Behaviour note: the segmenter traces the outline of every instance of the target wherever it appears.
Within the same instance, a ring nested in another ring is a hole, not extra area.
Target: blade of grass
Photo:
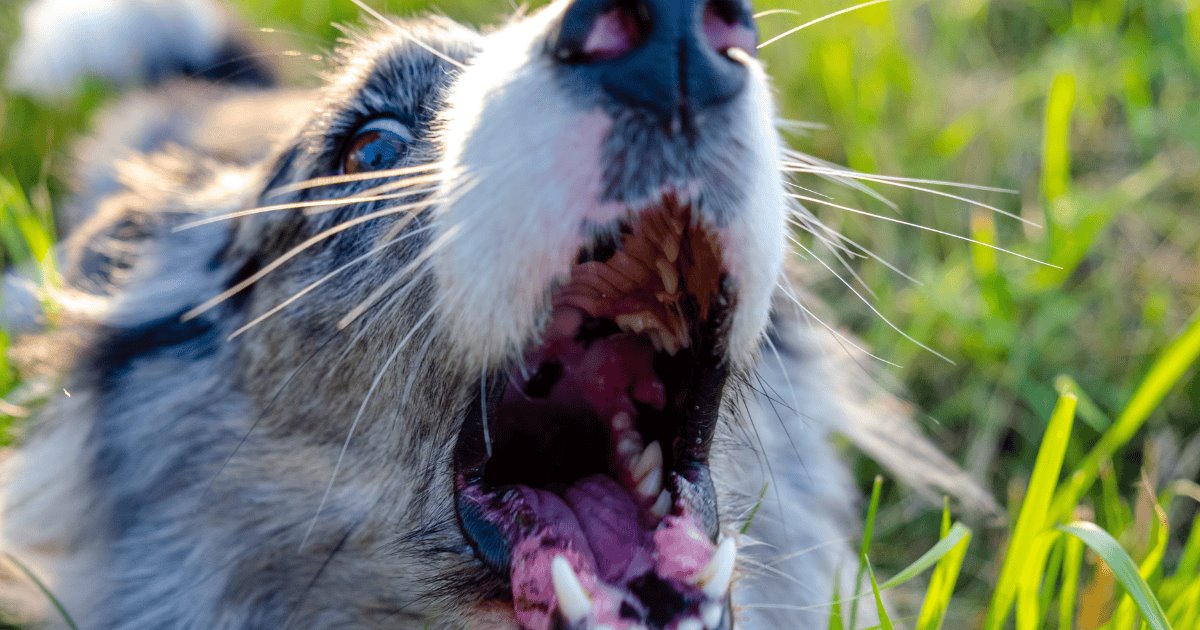
[[[881,492],[883,480],[882,476],[877,475],[874,480],[865,524],[862,544],[860,548],[860,563],[855,577],[853,601],[858,602],[862,594],[862,579],[867,568],[866,559],[869,553],[873,536],[875,523],[881,496]],[[849,626],[852,630],[857,628],[857,616],[858,606],[853,606],[850,611],[850,621]]]
[[[955,523],[946,536],[915,561],[900,571],[893,577],[885,582],[880,588],[887,591],[909,581],[929,568],[933,566],[955,548],[962,540],[969,540],[971,533],[971,529],[960,523]]]
[[[1166,513],[1156,501],[1153,505],[1154,511],[1154,543],[1138,568],[1139,576],[1148,583],[1159,570],[1164,556],[1169,538],[1169,528]],[[1127,591],[1118,607],[1114,617],[1116,627],[1131,627],[1134,617],[1134,602],[1131,593]],[[1145,490],[1151,498],[1155,495],[1148,483],[1144,479]]]
[[[1058,628],[1066,630],[1074,627],[1075,612],[1078,588],[1083,559],[1083,542],[1075,537],[1066,537],[1062,588],[1059,594]]]
[[[984,626],[988,630],[998,630],[1003,627],[1015,599],[1020,578],[1026,573],[1024,562],[1034,553],[1037,536],[1052,524],[1048,509],[1060,475],[1063,461],[1073,424],[1076,399],[1072,392],[1064,390],[1060,395],[1038,452],[1026,495],[1017,518]]]
[[[1103,434],[1098,442],[1076,468],[1069,482],[1057,490],[1052,510],[1057,518],[1067,518],[1081,498],[1098,476],[1101,465],[1108,460],[1134,436],[1165,397],[1200,356],[1200,309],[1198,309],[1184,332],[1162,351],[1114,424]]]
[[[866,566],[870,581],[878,615],[880,620],[880,628],[883,630],[893,630],[893,626],[882,599],[881,590],[877,582],[875,575],[868,559],[864,556],[861,561]]]
[[[78,630],[78,626],[62,604],[40,578],[26,565],[10,553],[5,552],[2,556],[15,566],[38,588],[51,603],[61,617],[66,626],[72,630]]]
[[[1145,621],[1153,630],[1170,630],[1171,626],[1168,621],[1160,603],[1149,586],[1140,574],[1138,568],[1132,559],[1112,536],[1094,523],[1080,521],[1066,525],[1058,526],[1059,530],[1077,537],[1104,561],[1135,602]]]
[[[943,623],[971,538],[970,532],[938,562],[931,577],[918,617],[916,630],[939,630]],[[951,527],[948,500],[943,507],[941,538],[945,539],[950,533]]]

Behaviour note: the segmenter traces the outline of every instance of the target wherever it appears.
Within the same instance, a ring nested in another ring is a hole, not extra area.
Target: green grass
[[[841,596],[874,598],[876,586],[893,594],[882,601],[895,624],[922,628],[1154,627],[1154,601],[1176,629],[1200,627],[1200,548],[1196,448],[1200,441],[1200,209],[1200,3],[1195,0],[894,0],[818,23],[763,50],[785,117],[824,125],[790,138],[797,149],[864,172],[958,181],[1015,189],[1018,195],[957,190],[1042,227],[1034,227],[956,199],[875,183],[897,209],[810,176],[798,182],[844,205],[976,239],[973,244],[827,206],[811,208],[826,222],[917,280],[911,283],[872,259],[849,260],[864,295],[905,333],[953,360],[945,362],[895,332],[818,264],[809,286],[880,356],[905,367],[894,371],[933,438],[1007,503],[1010,517],[1005,525],[954,523],[949,511],[916,506],[904,490],[886,482],[873,497],[859,591]],[[48,108],[0,91],[0,260],[46,262],[50,200],[61,198],[68,146],[107,91],[92,85],[76,100]],[[320,55],[337,34],[330,21],[355,22],[358,11],[346,0],[237,0],[251,24],[277,29],[261,36],[272,44]],[[755,8],[795,10],[762,18],[763,39],[856,2],[849,0],[757,0]],[[442,0],[437,6],[452,17],[488,22],[508,12],[508,3],[492,0]],[[301,81],[315,76],[321,64],[305,55],[283,57],[290,74]],[[18,385],[21,377],[0,353],[0,394]],[[933,563],[915,577],[904,569],[917,560],[914,548],[936,549]],[[429,1],[375,2],[401,14],[423,10]],[[0,42],[9,41],[15,10],[0,5]],[[865,492],[881,470],[865,459],[857,465]],[[810,240],[804,242],[848,279],[850,274]],[[990,244],[1055,265],[1040,265],[987,248]],[[873,577],[910,576],[903,585]]]

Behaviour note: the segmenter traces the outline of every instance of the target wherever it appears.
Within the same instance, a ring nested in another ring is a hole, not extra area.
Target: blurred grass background
[[[960,201],[899,187],[873,184],[897,209],[810,176],[798,182],[848,205],[982,241],[1054,264],[1056,269],[951,238],[825,207],[811,208],[829,225],[866,246],[917,281],[907,280],[874,260],[850,261],[878,309],[908,334],[955,361],[945,362],[897,334],[829,273],[816,269],[810,281],[835,314],[879,355],[904,367],[895,371],[931,436],[999,497],[1014,506],[1023,496],[1060,388],[1069,387],[1079,398],[1078,419],[1062,465],[1072,471],[1127,403],[1159,354],[1200,311],[1200,0],[897,0],[851,12],[807,28],[761,51],[776,84],[784,118],[821,124],[791,137],[796,149],[868,173],[939,179],[1015,189],[1015,195],[974,191],[967,195],[1023,217],[1037,228]],[[64,193],[70,141],[88,127],[89,115],[105,98],[105,87],[91,84],[75,100],[48,108],[0,91],[0,259],[6,264],[48,257],[52,201]],[[1117,457],[1102,462],[1101,480],[1089,502],[1093,518],[1116,535],[1135,558],[1150,552],[1147,532],[1134,526],[1142,475],[1157,489],[1200,475],[1200,377],[1193,368],[1184,375]],[[243,15],[275,48],[305,53],[281,55],[281,62],[298,81],[314,82],[323,65],[316,60],[339,34],[332,23],[358,23],[359,11],[347,0],[235,0]],[[886,571],[912,561],[912,549],[935,542],[941,513],[885,483],[870,557]],[[997,580],[997,558],[1008,533],[983,528],[967,555],[948,627],[976,627]],[[504,0],[380,1],[372,5],[402,16],[432,8],[475,24],[494,22],[513,10]],[[756,10],[787,9],[761,18],[763,40],[854,3],[834,0],[757,0]],[[1195,500],[1171,503],[1172,531],[1165,563],[1177,560],[1197,507]],[[16,2],[0,5],[0,47],[15,30]],[[0,357],[0,395],[18,384],[20,375]],[[878,471],[865,460],[859,466],[865,487]]]

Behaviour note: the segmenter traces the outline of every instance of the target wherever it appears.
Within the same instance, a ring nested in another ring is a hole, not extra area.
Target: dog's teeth
[[[661,244],[663,253],[669,263],[675,263],[678,259],[680,249],[679,242],[675,238],[667,237],[662,240]]]
[[[625,433],[620,439],[617,446],[617,451],[623,461],[630,462],[636,462],[636,458],[640,457],[643,448],[640,440],[635,432],[630,431]]]
[[[664,489],[660,494],[658,498],[651,508],[651,513],[660,519],[664,518],[667,514],[672,506],[672,502],[670,492]]]
[[[622,433],[632,428],[633,426],[633,420],[630,414],[621,410],[613,416],[610,422],[611,427],[614,432]]]
[[[559,608],[568,622],[574,624],[583,621],[589,614],[592,604],[577,575],[565,557],[558,555],[552,561],[552,580]]]
[[[633,467],[631,472],[634,480],[641,482],[652,470],[661,468],[663,464],[663,455],[660,443],[657,440],[649,444],[640,455]]]
[[[700,620],[695,618],[689,618],[680,621],[676,626],[676,630],[704,630],[704,626]]]
[[[722,620],[724,608],[722,604],[715,602],[709,602],[702,606],[701,612],[705,628],[708,630],[716,630]]]
[[[659,259],[656,263],[656,267],[662,280],[664,287],[668,293],[673,294],[679,289],[679,275],[677,270],[674,265],[663,259]]]
[[[726,537],[718,546],[709,563],[696,576],[695,580],[701,587],[706,596],[715,600],[723,598],[727,592],[731,581],[736,557],[736,544],[732,537]]]
[[[663,479],[663,475],[661,466],[652,469],[638,484],[637,489],[640,495],[645,498],[653,498],[657,496],[662,489]]]
[[[644,333],[650,340],[656,352],[666,352],[666,336],[663,331],[660,331],[654,328],[650,328]]]
[[[674,356],[680,351],[679,343],[676,336],[665,330],[662,334],[662,339],[663,349],[669,356]]]
[[[640,335],[646,329],[650,318],[650,314],[645,312],[618,315],[614,320],[620,328],[624,330],[629,330]]]
[[[595,625],[594,630],[616,630],[613,626],[605,624]]]

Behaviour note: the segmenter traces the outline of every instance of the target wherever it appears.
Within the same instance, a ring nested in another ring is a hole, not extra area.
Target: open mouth
[[[728,594],[736,550],[731,538],[718,544],[716,498],[708,468],[709,449],[728,369],[724,359],[726,331],[734,293],[724,270],[715,235],[692,220],[691,208],[668,197],[658,207],[643,211],[582,251],[567,283],[552,294],[552,316],[540,340],[525,352],[524,363],[486,378],[486,394],[464,422],[455,455],[457,507],[463,531],[483,562],[509,583],[516,620],[525,628],[715,628],[729,626]]]

